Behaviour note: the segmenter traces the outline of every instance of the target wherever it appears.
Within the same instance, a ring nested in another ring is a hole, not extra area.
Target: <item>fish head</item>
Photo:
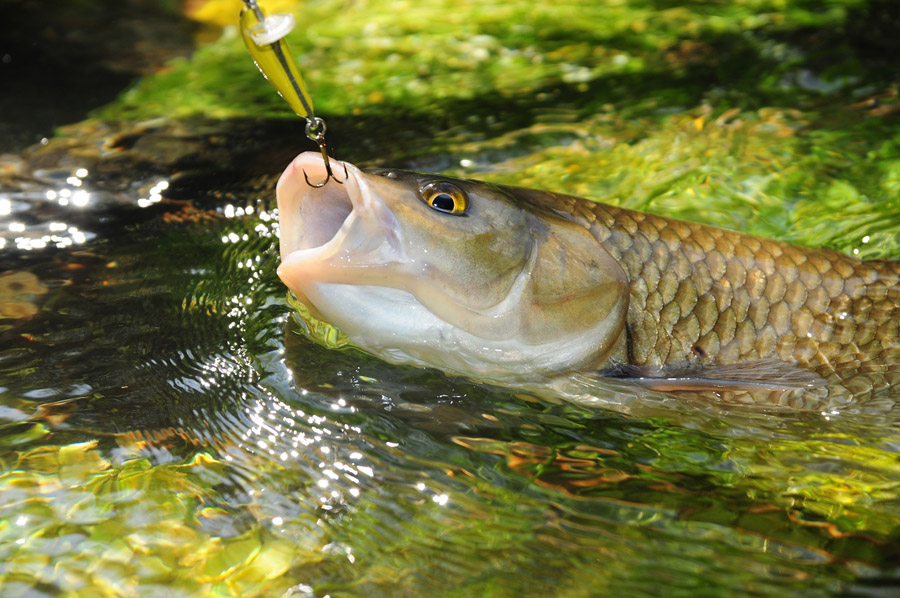
[[[627,280],[621,267],[583,226],[516,196],[516,189],[434,175],[394,170],[364,172],[349,163],[338,163],[338,174],[346,165],[347,179],[315,188],[306,182],[323,180],[327,174],[320,155],[309,152],[296,157],[277,184],[281,259],[277,275],[314,316],[336,327],[361,348],[391,362],[431,367],[477,379],[504,382],[602,365],[622,339],[627,302]]]

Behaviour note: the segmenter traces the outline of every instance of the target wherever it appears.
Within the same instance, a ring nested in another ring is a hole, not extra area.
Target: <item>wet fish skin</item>
[[[608,383],[598,377],[626,377],[650,387],[671,392],[688,391],[726,400],[818,410],[865,403],[868,410],[892,407],[900,384],[900,262],[862,262],[830,249],[810,249],[547,192],[403,171],[363,172],[350,164],[345,183],[312,190],[301,173],[324,171],[320,156],[309,153],[299,156],[283,174],[277,187],[282,262],[277,272],[313,317],[329,322],[361,348],[391,362],[438,368],[448,373],[521,388],[575,381],[572,393]],[[441,212],[426,201],[427,190],[437,184],[454,186],[468,197],[468,209],[461,217]]]
[[[509,187],[508,192],[546,210],[583,224],[624,269],[630,282],[627,325],[627,363],[663,371],[670,365],[732,364],[756,360],[780,360],[815,372],[829,383],[818,395],[827,394],[829,405],[871,399],[889,388],[900,387],[900,263],[887,261],[859,261],[834,250],[805,248],[704,225],[686,222],[557,194]],[[800,407],[815,401],[810,392],[750,393],[732,399]]]
[[[627,310],[627,284],[622,269],[581,224],[530,209],[496,186],[400,171],[366,173],[349,164],[347,182],[315,189],[306,184],[303,173],[322,174],[322,159],[310,153],[299,155],[282,176],[277,187],[282,262],[277,273],[314,318],[330,323],[359,347],[390,362],[437,368],[452,374],[509,385],[603,365],[621,335]],[[425,203],[424,194],[438,182],[449,184],[468,197],[469,209],[461,216],[444,214]]]

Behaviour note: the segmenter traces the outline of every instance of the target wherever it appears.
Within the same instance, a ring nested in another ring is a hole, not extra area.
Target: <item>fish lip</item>
[[[307,183],[306,178],[315,183],[326,179],[327,173],[321,153],[306,151],[295,158],[282,174],[276,186],[279,217],[280,250],[282,261],[276,272],[286,283],[290,272],[323,264],[342,251],[350,255],[362,254],[376,245],[386,244],[396,251],[401,245],[395,219],[385,204],[373,194],[362,172],[354,165],[332,159],[332,167],[341,183],[331,179],[322,188],[316,188]],[[305,204],[313,208],[312,217],[304,219],[300,212]],[[346,180],[341,175],[346,167]],[[319,230],[310,229],[317,226]]]

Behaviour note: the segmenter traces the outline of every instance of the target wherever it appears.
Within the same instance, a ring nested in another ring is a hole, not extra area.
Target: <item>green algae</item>
[[[813,60],[775,40],[811,28],[823,31],[845,25],[866,3],[861,0],[834,0],[822,6],[776,0],[752,0],[711,4],[704,2],[672,4],[642,0],[615,2],[562,2],[549,5],[522,1],[465,3],[437,0],[426,2],[374,0],[349,6],[333,0],[305,2],[295,9],[299,27],[288,37],[323,114],[330,115],[399,109],[407,111],[442,110],[441,104],[454,99],[472,99],[495,91],[507,96],[536,93],[549,86],[635,78],[638,86],[620,93],[636,94],[648,85],[669,97],[634,98],[638,107],[671,109],[695,98],[699,67],[714,67],[703,79],[722,77],[730,88],[793,97],[800,89],[779,90],[782,77]],[[180,116],[197,112],[223,116],[288,116],[290,111],[248,64],[249,58],[234,30],[219,41],[198,50],[192,59],[175,61],[164,71],[143,81],[97,115],[109,118],[144,118]],[[859,74],[857,53],[849,52],[843,63],[829,65],[819,86],[830,87],[838,72],[852,70]],[[733,58],[744,58],[742,70],[727,68]],[[676,79],[682,86],[665,85]]]
[[[488,170],[456,168],[454,174],[520,186],[551,188],[583,197],[812,246],[830,246],[864,259],[900,258],[900,238],[897,233],[900,210],[894,181],[898,175],[898,151],[894,133],[881,122],[869,122],[869,117],[859,116],[853,125],[841,130],[818,129],[805,113],[792,109],[766,108],[754,111],[733,111],[717,116],[708,105],[667,119],[658,129],[640,139],[626,141],[606,117],[572,125],[534,126],[567,139],[565,144],[539,148],[532,153],[492,164]],[[527,131],[518,131],[496,141],[487,150],[474,141],[461,152],[472,163],[479,164],[479,153],[498,150],[504,144],[515,147]]]
[[[354,137],[378,137],[382,167],[430,156],[449,174],[548,189],[815,246],[830,246],[867,258],[900,257],[897,227],[900,152],[896,135],[897,73],[887,58],[898,42],[875,30],[888,12],[886,3],[843,0],[815,3],[762,0],[723,3],[624,1],[613,2],[537,4],[530,2],[366,2],[346,6],[343,2],[315,1],[297,6],[298,27],[289,38],[321,114],[333,120],[331,129],[343,157],[370,162],[369,150]],[[233,29],[216,42],[146,78],[95,117],[139,119],[189,116],[287,118],[291,111],[257,73]]]
[[[773,441],[761,450],[758,443],[644,422],[571,420],[572,431],[593,435],[594,445],[541,438],[496,440],[459,436],[438,455],[413,457],[406,448],[387,448],[382,461],[368,461],[376,472],[388,472],[390,457],[416,460],[418,483],[387,498],[381,495],[390,480],[380,479],[381,491],[362,483],[363,493],[335,517],[323,511],[273,516],[262,494],[246,502],[223,500],[221,483],[228,459],[202,449],[189,458],[162,463],[143,454],[149,444],[123,436],[113,459],[95,441],[18,451],[12,468],[0,473],[0,491],[4,497],[0,541],[4,587],[47,587],[65,595],[133,596],[162,591],[178,596],[270,596],[292,591],[305,595],[369,596],[414,595],[534,595],[537,590],[578,597],[586,587],[622,596],[625,589],[652,596],[652,588],[635,568],[597,567],[598,555],[613,562],[636,560],[667,571],[699,560],[713,560],[719,569],[710,576],[692,564],[671,582],[677,596],[704,579],[717,587],[758,582],[766,594],[780,591],[792,577],[807,591],[828,593],[850,576],[833,562],[845,558],[875,566],[892,557],[874,546],[891,541],[900,522],[892,505],[900,496],[895,453],[824,434]],[[290,488],[289,472],[279,473],[259,455],[254,462],[269,488]],[[756,574],[746,555],[767,555],[777,573]],[[679,554],[646,550],[655,543],[668,543]],[[422,563],[429,563],[429,577],[416,572]],[[830,471],[809,465],[831,463]],[[629,443],[614,441],[627,433]]]
[[[895,437],[889,428],[873,433],[869,422],[842,426],[786,418],[771,425],[733,415],[724,423],[679,427],[664,420],[626,418],[430,378],[425,395],[472,417],[408,401],[409,415],[396,415],[415,375],[358,361],[332,377],[320,352],[298,352],[312,363],[290,384],[275,375],[284,327],[270,321],[297,307],[268,270],[261,287],[248,290],[246,258],[277,252],[272,237],[253,237],[258,221],[248,218],[224,229],[251,240],[223,248],[193,228],[163,236],[149,261],[210,266],[196,286],[174,292],[188,320],[214,320],[213,336],[260,371],[256,374],[227,370],[211,392],[223,394],[226,417],[252,413],[241,438],[219,438],[212,424],[193,435],[173,428],[145,438],[123,434],[86,441],[60,425],[25,420],[3,426],[0,444],[0,580],[11,597],[35,589],[67,596],[387,596],[660,595],[806,595],[838,595],[860,575],[888,574],[895,565],[900,491]],[[891,38],[878,38],[877,2],[761,0],[689,3],[643,0],[596,2],[373,2],[307,2],[297,10],[300,25],[290,39],[320,111],[329,120],[344,157],[385,166],[422,165],[451,174],[558,191],[815,246],[831,246],[865,258],[900,257],[900,145],[896,73],[890,65]],[[138,83],[94,118],[134,120],[191,116],[291,118],[289,110],[258,74],[234,32]],[[301,311],[301,332],[327,348],[348,349],[345,336]],[[189,422],[191,394],[151,403]],[[290,399],[254,405],[245,395],[261,388]],[[401,392],[384,383],[393,372],[405,385]],[[198,407],[200,422],[216,417]]]
[[[325,322],[314,317],[305,305],[290,294],[286,297],[286,302],[294,311],[294,317],[299,329],[300,334],[328,349],[347,349],[355,347],[350,339],[338,329]]]
[[[14,469],[0,473],[0,492],[4,497],[0,540],[4,561],[0,568],[0,581],[53,588],[62,595],[127,596],[146,595],[156,586],[178,596],[266,596],[288,589],[281,575],[303,558],[297,548],[257,527],[223,536],[203,531],[205,527],[215,529],[215,519],[226,517],[229,511],[215,507],[219,502],[209,473],[223,470],[224,464],[208,453],[199,452],[183,463],[155,464],[140,452],[141,443],[123,441],[116,464],[105,457],[95,441],[67,445],[41,447],[19,453]],[[308,557],[319,559],[313,550]]]

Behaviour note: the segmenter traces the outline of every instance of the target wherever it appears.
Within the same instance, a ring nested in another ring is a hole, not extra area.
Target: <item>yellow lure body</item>
[[[301,74],[291,51],[284,38],[294,25],[293,15],[283,14],[265,16],[257,6],[253,9],[244,7],[240,16],[240,32],[247,48],[260,71],[299,116],[309,119],[314,118],[312,101]]]

